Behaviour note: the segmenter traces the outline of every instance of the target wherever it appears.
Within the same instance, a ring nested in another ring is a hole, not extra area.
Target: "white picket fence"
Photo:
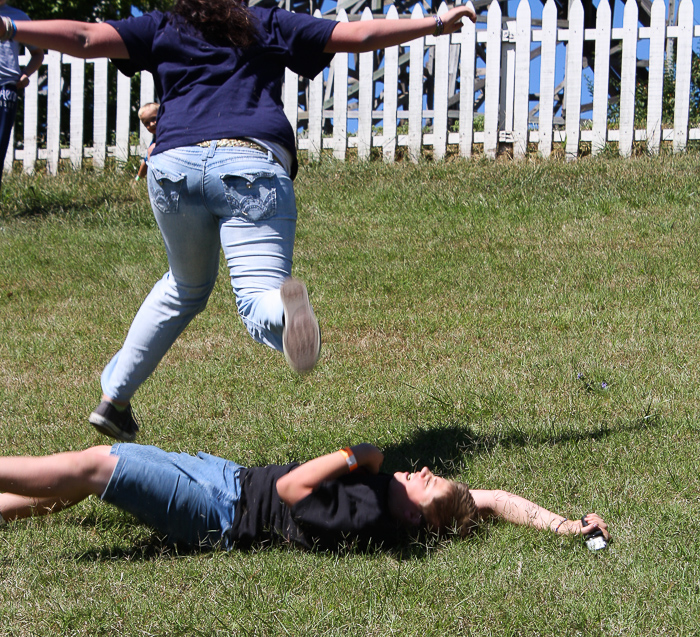
[[[564,146],[567,158],[577,158],[581,142],[590,142],[594,155],[611,142],[617,143],[621,156],[630,156],[634,141],[645,142],[649,153],[658,153],[662,142],[671,142],[674,152],[685,150],[688,140],[700,139],[700,128],[688,129],[693,37],[700,37],[700,26],[694,26],[693,0],[680,0],[677,26],[667,26],[664,0],[653,1],[650,27],[639,27],[637,2],[626,2],[622,27],[612,28],[609,0],[599,0],[596,29],[584,29],[584,11],[580,0],[572,0],[567,29],[558,25],[554,0],[546,0],[541,21],[533,21],[529,0],[521,0],[515,18],[504,18],[497,0],[492,1],[484,23],[466,23],[459,33],[438,37],[428,36],[386,50],[382,67],[374,69],[372,52],[358,55],[359,86],[356,102],[349,100],[349,72],[356,60],[349,54],[336,54],[329,71],[309,83],[306,110],[299,108],[299,77],[287,70],[283,97],[286,113],[294,129],[305,123],[296,144],[313,159],[319,158],[323,149],[331,149],[335,158],[344,159],[348,148],[356,148],[359,158],[368,158],[372,147],[381,148],[385,161],[394,161],[398,147],[406,147],[411,158],[417,159],[428,146],[437,160],[445,156],[448,144],[456,146],[463,157],[470,157],[477,146],[492,159],[502,145],[511,145],[514,158],[525,156],[529,144],[536,145],[540,156],[549,157],[556,142]],[[25,91],[23,150],[9,150],[4,169],[21,160],[25,171],[32,173],[37,160],[45,160],[49,174],[57,173],[60,159],[68,159],[78,169],[86,156],[99,168],[109,156],[125,161],[130,154],[143,153],[151,137],[140,125],[138,146],[130,146],[130,79],[111,70],[117,84],[117,122],[107,122],[107,60],[82,60],[50,51],[45,60],[48,70],[46,148],[37,148],[38,94],[35,75]],[[649,90],[646,129],[635,129],[635,92],[638,43],[649,40]],[[592,121],[581,129],[583,40],[595,41],[596,68],[593,91]],[[673,40],[676,53],[675,107],[672,127],[662,128],[662,96],[665,62],[665,42]],[[619,127],[608,128],[608,63],[612,45],[622,46]],[[61,64],[71,66],[70,143],[68,148],[60,147]],[[566,43],[564,126],[554,126],[556,46]],[[530,119],[530,84],[532,48],[537,42],[541,47],[539,75],[539,116],[534,124]],[[409,55],[408,109],[396,109],[400,48]],[[435,72],[433,109],[424,108],[424,62],[429,52],[433,54]],[[86,148],[83,143],[83,105],[90,97],[94,102],[94,145]],[[483,131],[474,131],[475,80],[483,77]],[[154,100],[153,78],[144,72],[140,81],[140,103]],[[84,97],[85,64],[94,66],[94,95]],[[367,8],[360,19],[400,19],[393,5],[384,17],[373,16]],[[476,46],[486,48],[486,64],[477,68]],[[384,97],[381,110],[371,109],[378,86]],[[459,118],[459,132],[448,130],[448,114]],[[459,78],[458,106],[447,104]],[[348,118],[357,118],[357,134],[348,135]],[[425,17],[420,5],[415,5],[410,20]],[[115,130],[116,145],[107,145],[108,130]],[[325,121],[332,121],[332,136],[323,135]],[[407,120],[407,132],[399,133],[400,119]],[[341,8],[336,20],[347,21],[349,16]],[[323,109],[332,97],[332,110]],[[443,3],[437,13],[448,11]]]

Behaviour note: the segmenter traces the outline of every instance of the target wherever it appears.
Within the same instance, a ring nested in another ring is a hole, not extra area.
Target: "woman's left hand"
[[[468,4],[455,7],[440,16],[441,19],[444,25],[444,29],[443,33],[448,34],[458,31],[462,26],[462,21],[465,17],[475,24],[476,20],[476,12],[471,2]]]

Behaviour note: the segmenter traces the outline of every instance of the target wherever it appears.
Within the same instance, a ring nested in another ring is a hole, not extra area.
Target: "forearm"
[[[129,58],[127,49],[117,31],[111,26],[105,23],[89,23],[66,20],[49,20],[45,21],[20,21],[16,23],[17,32],[13,38],[18,42],[43,49],[50,49],[81,58],[103,57],[118,58]],[[4,35],[5,29],[4,25],[0,23],[0,38]]]
[[[28,77],[35,73],[41,66],[43,62],[44,56],[44,52],[40,49],[36,48],[31,51],[31,56],[28,64],[23,68],[23,74]]]
[[[345,455],[340,450],[313,459],[299,466],[278,480],[276,485],[279,497],[290,507],[298,502],[318,488],[323,482],[330,481],[346,474],[351,470]],[[350,448],[355,458],[358,467],[367,467],[371,472],[376,473],[384,457],[375,446],[363,442]]]
[[[566,518],[561,515],[552,512],[520,496],[500,490],[472,490],[471,492],[483,517],[495,517],[514,524],[533,527],[539,529],[563,532],[568,532],[566,525],[559,526]]]
[[[435,33],[438,22],[434,15],[421,19],[402,19],[396,20],[378,19],[345,23],[339,23],[334,29],[325,48],[325,52],[331,53],[344,52],[357,53],[382,49]],[[441,15],[442,33],[449,34],[461,28],[463,18],[476,21],[476,13],[471,5],[456,7]]]
[[[348,23],[339,23],[334,30],[325,50],[330,53],[342,52],[358,53],[368,51],[374,51],[403,43],[419,37],[430,35],[435,31],[436,23],[433,17],[417,20],[410,19],[398,20],[377,19],[370,21],[359,21]]]
[[[564,516],[550,511],[522,497],[500,490],[469,490],[476,504],[479,514],[483,518],[494,517],[516,524],[554,532],[565,535],[575,535],[592,533],[597,529],[601,530],[606,540],[610,537],[607,523],[597,513],[590,513],[579,519],[569,519]]]

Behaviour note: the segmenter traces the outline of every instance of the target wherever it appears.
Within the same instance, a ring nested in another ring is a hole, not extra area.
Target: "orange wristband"
[[[346,461],[348,468],[350,472],[354,471],[358,466],[355,456],[350,448],[346,447],[339,450],[339,451],[344,457]]]

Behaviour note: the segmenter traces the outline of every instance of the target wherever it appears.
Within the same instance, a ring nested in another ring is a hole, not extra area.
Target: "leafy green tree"
[[[672,125],[674,119],[676,74],[675,61],[670,68],[665,71],[662,95],[662,124],[667,125]],[[700,55],[694,51],[691,64],[691,80],[689,106],[689,122],[693,127],[700,122]],[[646,127],[646,121],[648,105],[648,80],[637,80],[635,91],[635,127]],[[620,110],[619,99],[610,103],[608,111],[608,118],[611,123],[619,124]],[[614,83],[615,92],[619,95],[619,82]]]
[[[67,19],[91,21],[96,21],[121,18],[131,16],[133,6],[142,13],[157,8],[165,8],[171,4],[170,0],[100,0],[96,2],[92,0],[23,0],[17,5],[34,20],[43,19]]]

